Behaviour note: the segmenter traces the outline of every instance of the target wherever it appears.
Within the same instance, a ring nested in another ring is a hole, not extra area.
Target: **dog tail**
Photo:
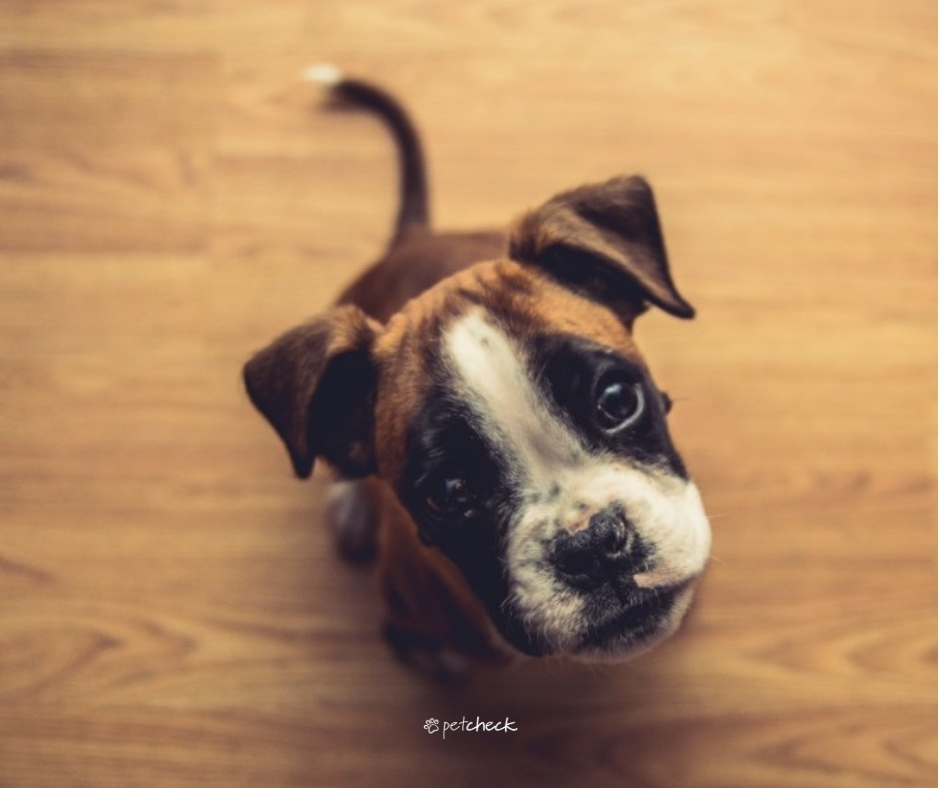
[[[417,130],[404,108],[387,92],[369,83],[347,77],[335,66],[323,64],[311,67],[304,72],[305,79],[321,84],[335,97],[371,111],[383,120],[392,132],[397,147],[399,159],[399,184],[400,200],[392,245],[410,228],[417,226],[426,226],[430,223],[428,191],[424,156]]]

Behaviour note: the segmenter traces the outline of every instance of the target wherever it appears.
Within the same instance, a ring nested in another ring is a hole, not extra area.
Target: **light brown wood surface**
[[[504,2],[260,0],[242,2],[83,0],[48,4],[18,0],[0,4],[0,786],[715,786],[924,786],[936,784],[937,10],[930,0],[677,0]],[[678,637],[631,664],[596,666],[531,662],[448,690],[395,664],[378,636],[379,605],[369,574],[338,561],[323,522],[325,478],[295,482],[282,448],[241,392],[240,365],[253,349],[326,305],[387,238],[394,209],[395,165],[386,133],[368,116],[323,110],[299,72],[318,60],[385,82],[411,106],[426,138],[438,226],[496,227],[559,190],[621,173],[643,172],[655,185],[677,282],[700,312],[692,324],[650,313],[637,334],[658,379],[677,401],[672,428],[714,518],[714,558],[692,614]],[[453,719],[514,720],[515,733],[426,733],[425,719]]]

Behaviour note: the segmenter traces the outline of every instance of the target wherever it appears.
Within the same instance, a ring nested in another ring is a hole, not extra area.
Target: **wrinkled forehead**
[[[532,378],[538,374],[538,348],[543,347],[547,338],[567,337],[636,361],[642,367],[642,361],[628,329],[610,310],[516,264],[506,261],[476,266],[434,288],[409,304],[389,322],[377,343],[376,353],[380,369],[379,391],[376,406],[376,450],[381,474],[392,480],[402,476],[409,431],[427,409],[444,401],[469,412],[512,413],[511,421],[526,429],[542,430],[545,426],[523,418],[536,408],[537,391]]]

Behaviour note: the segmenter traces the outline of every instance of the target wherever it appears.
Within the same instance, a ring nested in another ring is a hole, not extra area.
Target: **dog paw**
[[[327,517],[341,555],[348,560],[356,562],[369,562],[375,557],[377,547],[376,542],[377,520],[366,491],[364,481],[335,481],[329,490],[327,505]]]
[[[419,672],[443,683],[457,684],[466,681],[471,675],[473,664],[470,659],[456,650],[415,632],[399,628],[392,625],[387,625],[384,632],[385,638],[400,661]]]

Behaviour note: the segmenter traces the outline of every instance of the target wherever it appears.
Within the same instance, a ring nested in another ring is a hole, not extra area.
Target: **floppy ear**
[[[615,308],[630,308],[628,319],[642,311],[647,301],[678,317],[694,317],[694,308],[678,293],[670,275],[666,252],[652,190],[643,177],[619,177],[601,184],[586,186],[560,194],[522,217],[512,229],[510,237],[510,258],[540,266],[561,282]]]
[[[375,471],[373,440],[374,403],[377,377],[371,351],[379,326],[355,306],[343,306],[293,329],[256,354],[244,367],[243,374],[249,398],[270,423],[286,445],[296,473],[301,478],[310,477],[316,457],[321,456],[348,477],[362,477]]]

